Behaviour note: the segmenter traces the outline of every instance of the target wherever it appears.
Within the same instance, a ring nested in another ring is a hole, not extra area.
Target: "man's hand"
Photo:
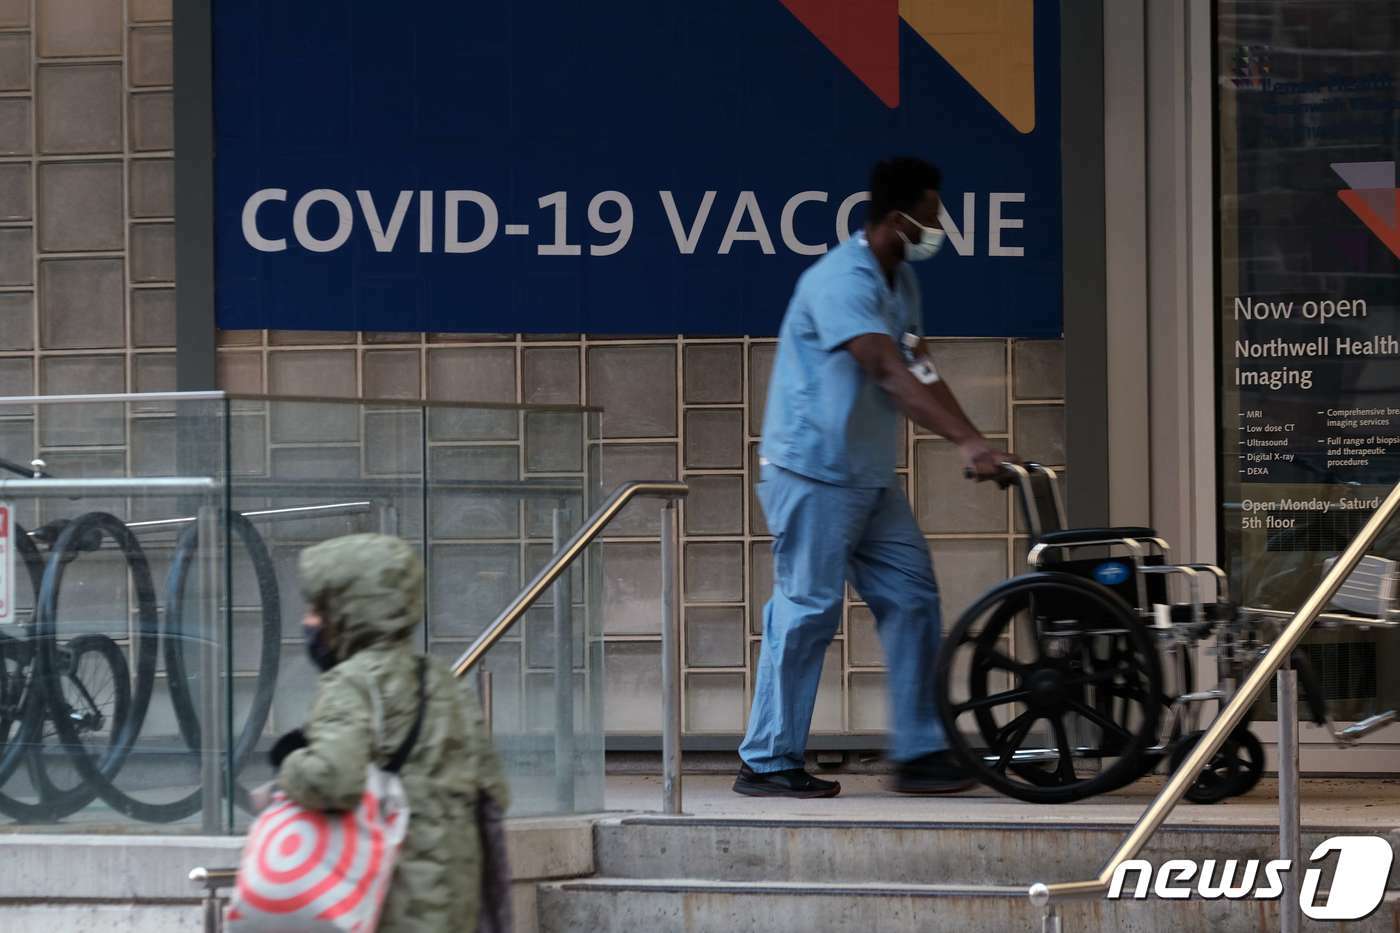
[[[964,459],[966,468],[978,482],[995,478],[1001,471],[1003,462],[1021,463],[1020,458],[1010,452],[994,448],[981,436],[959,443],[959,449]]]

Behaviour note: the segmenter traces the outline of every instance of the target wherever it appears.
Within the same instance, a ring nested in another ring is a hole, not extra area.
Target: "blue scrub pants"
[[[764,628],[749,726],[739,754],[754,772],[764,773],[802,767],[825,652],[839,627],[847,576],[873,612],[887,663],[892,733],[888,755],[893,761],[906,761],[948,747],[935,699],[934,667],[941,640],[940,601],[929,552],[904,494],[895,486],[879,489],[836,486],[818,481],[766,464],[756,490],[774,539],[774,594],[765,607]]]

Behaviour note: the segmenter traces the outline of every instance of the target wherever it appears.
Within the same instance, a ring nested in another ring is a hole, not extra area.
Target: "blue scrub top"
[[[853,487],[885,487],[895,480],[898,410],[888,394],[866,376],[857,359],[842,346],[854,337],[872,333],[886,334],[898,343],[905,332],[922,333],[921,301],[917,278],[906,262],[900,264],[895,273],[895,287],[891,289],[863,234],[831,250],[801,275],[781,326],[778,348],[768,393],[760,454],[765,461],[818,481]]]

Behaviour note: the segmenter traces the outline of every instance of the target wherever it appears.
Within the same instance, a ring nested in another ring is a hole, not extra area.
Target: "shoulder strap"
[[[386,765],[384,770],[393,773],[398,773],[409,757],[420,735],[424,711],[427,704],[427,664],[425,658],[419,658],[419,700],[417,712],[412,728],[403,742]]]

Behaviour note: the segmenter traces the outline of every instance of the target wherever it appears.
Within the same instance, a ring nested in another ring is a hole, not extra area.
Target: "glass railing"
[[[265,753],[278,735],[304,722],[318,678],[303,648],[296,560],[305,546],[344,534],[373,531],[397,535],[417,545],[428,567],[419,649],[450,663],[495,618],[599,500],[598,413],[580,408],[239,397],[211,393],[0,400],[0,504],[11,506],[12,597],[0,609],[0,826],[78,831],[236,832],[250,821],[248,792],[273,776]],[[512,816],[601,809],[603,793],[601,580],[598,555],[590,552],[484,660],[475,679],[512,787]],[[557,741],[561,710],[572,717],[567,741]]]

